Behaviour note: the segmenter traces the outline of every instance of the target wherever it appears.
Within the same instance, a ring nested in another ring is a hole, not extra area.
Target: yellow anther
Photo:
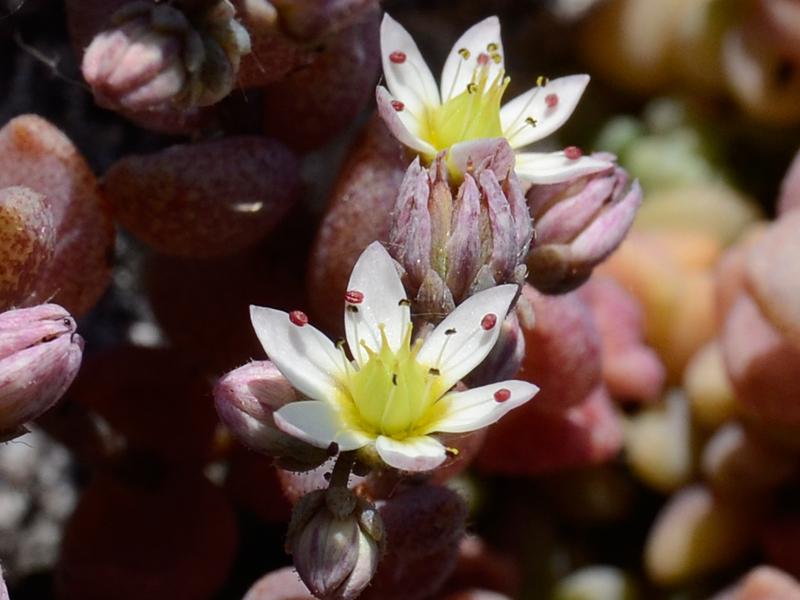
[[[474,94],[478,89],[478,85],[474,82],[472,82],[467,85],[467,92],[471,94]]]
[[[536,85],[540,87],[544,87],[548,85],[549,81],[548,77],[541,75],[537,77],[536,84]]]
[[[461,57],[462,59],[467,60],[469,59],[471,55],[470,51],[466,48],[459,48],[458,53]]]
[[[492,60],[495,64],[500,64],[502,60],[501,54],[497,53],[493,53],[490,55]]]
[[[527,117],[524,122],[533,127],[534,127],[537,125],[537,121],[535,118],[531,117]]]
[[[497,43],[492,42],[487,45],[487,51],[490,53],[496,53],[499,47]]]

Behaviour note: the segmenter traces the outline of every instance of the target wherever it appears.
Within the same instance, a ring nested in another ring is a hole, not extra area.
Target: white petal
[[[443,102],[465,91],[467,86],[471,81],[473,74],[478,65],[478,58],[482,53],[488,58],[489,72],[488,80],[490,84],[504,67],[504,58],[499,21],[496,16],[492,16],[474,25],[463,34],[456,42],[450,52],[444,66],[441,79],[441,97]],[[489,58],[490,54],[500,56],[497,63]],[[493,51],[488,50],[492,44]],[[469,57],[465,59],[463,55]]]
[[[348,292],[358,292],[363,295],[363,301],[358,304],[347,303],[345,311],[345,327],[348,344],[356,362],[360,365],[367,361],[368,355],[360,343],[362,339],[373,351],[378,352],[381,347],[381,326],[393,351],[399,349],[405,332],[410,325],[410,310],[407,302],[403,302],[406,298],[406,294],[397,271],[394,261],[380,242],[373,242],[363,252],[354,266],[348,285]]]
[[[510,380],[471,389],[463,392],[451,392],[438,401],[444,403],[446,408],[441,418],[426,427],[425,433],[439,432],[450,433],[461,433],[474,431],[493,424],[508,412],[530,400],[540,389],[536,386],[526,381]],[[496,400],[494,394],[501,390],[506,390],[511,394],[508,398],[500,402]]]
[[[501,108],[500,114],[503,133],[513,148],[524,147],[553,133],[565,123],[572,114],[590,80],[589,75],[574,75],[553,80],[543,87],[538,86],[513,99]],[[555,106],[548,106],[546,98],[552,95],[557,99]],[[536,124],[532,125],[525,122],[528,117],[534,119]]]
[[[416,117],[405,107],[400,111],[396,111],[392,105],[393,97],[383,86],[377,86],[376,91],[376,101],[379,114],[390,131],[399,142],[412,149],[427,156],[433,156],[436,152],[435,148],[421,137],[422,126]]]
[[[345,372],[344,357],[327,337],[311,325],[298,326],[292,323],[287,313],[270,308],[250,306],[251,320],[256,333],[269,358],[296,389],[308,397],[320,400],[331,399],[336,392],[337,381]]]
[[[388,465],[404,471],[428,471],[440,465],[446,459],[446,452],[444,446],[434,438],[427,436],[412,437],[400,441],[384,436],[379,436],[375,443],[375,449],[383,461]]]
[[[443,386],[448,389],[480,364],[495,344],[500,331],[501,325],[518,290],[518,286],[507,284],[487,289],[471,296],[461,304],[437,326],[426,339],[417,357],[420,363],[439,370]],[[482,327],[482,321],[486,315],[495,315],[497,324],[487,330]]]
[[[613,167],[613,163],[590,156],[583,156],[577,159],[570,159],[565,156],[563,151],[549,153],[517,153],[516,158],[515,171],[518,177],[524,182],[536,184],[546,184],[559,183],[580,176],[586,175]]]
[[[428,107],[439,107],[440,99],[435,80],[411,36],[401,25],[385,13],[381,26],[381,51],[384,76],[389,90],[393,96],[404,103],[407,108],[421,119]],[[405,57],[402,63],[393,62],[390,57],[394,53],[402,53]]]
[[[340,451],[348,451],[360,448],[370,442],[371,438],[362,432],[349,429],[345,426],[335,408],[328,403],[314,400],[294,402],[287,404],[273,414],[274,421],[277,427],[285,433],[317,447],[326,448],[333,442],[337,443]]]

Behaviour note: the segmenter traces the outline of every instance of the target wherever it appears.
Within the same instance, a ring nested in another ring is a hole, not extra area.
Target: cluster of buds
[[[13,438],[25,432],[25,424],[45,412],[62,396],[73,380],[80,366],[84,341],[76,332],[75,320],[61,307],[53,304],[45,304],[36,307],[12,310],[0,314],[0,440]]]
[[[631,226],[642,200],[642,190],[637,181],[631,183],[625,170],[616,165],[603,171],[579,177],[562,183],[532,186],[527,194],[534,223],[535,242],[528,258],[529,280],[536,288],[545,293],[565,293],[579,286],[587,280],[595,267],[610,255],[622,242]],[[610,161],[615,157],[602,153],[598,158]]]
[[[523,191],[514,170],[514,154],[506,139],[497,138],[475,146],[478,150],[464,161],[463,181],[454,197],[446,153],[439,153],[430,168],[423,168],[417,158],[408,169],[401,185],[394,211],[388,246],[393,256],[406,271],[405,283],[411,295],[415,311],[433,321],[443,318],[468,297],[479,291],[505,283],[523,283],[527,272],[525,262],[532,236],[531,220]]]
[[[333,486],[326,490],[318,490],[303,497],[295,506],[287,535],[287,551],[293,555],[295,567],[304,583],[315,596],[324,600],[350,600],[358,597],[372,579],[384,550],[385,537],[382,519],[375,506],[358,497],[346,487]]]
[[[111,27],[94,38],[83,58],[82,71],[99,104],[109,108],[130,112],[163,110],[177,108],[182,110],[214,104],[227,95],[235,84],[241,57],[250,51],[249,33],[234,19],[235,9],[228,0],[210,0],[186,5],[185,10],[171,4],[154,4],[150,2],[131,2],[120,9],[111,17]]]

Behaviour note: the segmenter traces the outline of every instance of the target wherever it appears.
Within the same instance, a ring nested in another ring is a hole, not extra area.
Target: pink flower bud
[[[779,215],[788,211],[800,209],[800,152],[798,152],[788,170],[782,182],[778,202],[777,201]]]
[[[76,332],[75,320],[61,307],[53,304],[45,304],[31,308],[12,310],[0,314],[0,438],[13,436],[29,421],[36,418],[50,408],[64,393],[76,375],[81,363],[83,340]]]
[[[714,596],[711,600],[790,600],[800,598],[800,582],[787,573],[768,565],[763,565],[751,569],[737,585]]]
[[[524,263],[530,244],[532,232],[530,218],[521,186],[513,170],[513,153],[504,138],[473,146],[475,154],[462,162],[468,165],[463,182],[454,195],[449,178],[445,154],[440,154],[429,169],[421,168],[418,158],[409,166],[397,197],[388,247],[407,272],[409,286],[418,312],[443,317],[473,293],[503,283],[524,281],[526,270]]]
[[[137,112],[175,108],[187,109],[214,104],[228,94],[234,85],[241,56],[249,51],[249,35],[233,17],[235,12],[228,0],[200,3],[195,9],[183,12],[171,5],[133,2],[124,6],[111,16],[111,28],[97,35],[87,49],[83,59],[82,71],[100,105],[117,110]]]
[[[301,499],[294,508],[287,538],[287,547],[292,554],[295,566],[302,580],[315,596],[323,600],[351,600],[357,598],[370,582],[376,570],[383,551],[384,535],[382,519],[374,506],[356,497],[351,491],[344,488],[335,487],[310,493]]]
[[[534,222],[535,242],[528,259],[529,281],[538,289],[546,293],[563,293],[579,286],[590,276],[593,268],[610,255],[622,241],[630,228],[642,199],[642,191],[637,181],[629,185],[627,172],[619,166],[604,171],[558,184],[532,186],[527,194]],[[605,159],[614,159],[608,155],[596,155]]]
[[[242,600],[315,600],[311,593],[299,578],[295,570],[289,566],[278,570],[270,572],[257,581],[248,591]]]
[[[269,360],[250,363],[232,371],[223,377],[214,387],[214,396],[218,414],[225,425],[246,445],[254,450],[278,457],[283,467],[304,470],[317,467],[329,458],[327,451],[309,445],[278,430],[274,424],[272,413],[285,404],[297,399],[295,390]]]

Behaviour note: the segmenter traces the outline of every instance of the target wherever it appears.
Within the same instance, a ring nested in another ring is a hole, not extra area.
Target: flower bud
[[[236,437],[251,449],[277,457],[282,467],[291,470],[307,470],[318,466],[330,457],[325,450],[314,447],[282,432],[276,428],[273,419],[273,412],[285,404],[297,399],[295,390],[270,361],[260,361],[247,364],[226,374],[215,386],[214,395],[217,411],[220,418]]]
[[[81,363],[83,340],[76,332],[76,323],[65,309],[55,304],[45,304],[30,308],[11,310],[0,314],[0,439],[13,437],[22,430],[25,424],[45,412],[61,397],[76,375]]]
[[[294,509],[287,536],[287,548],[292,554],[296,568],[301,578],[315,596],[324,600],[342,599],[347,600],[357,598],[370,582],[376,570],[383,551],[384,535],[382,520],[374,506],[356,497],[349,489],[333,487],[327,490],[318,490],[307,495],[300,500]]]
[[[627,171],[615,166],[601,172],[576,178],[565,183],[532,186],[527,194],[533,220],[535,242],[527,262],[530,273],[528,279],[536,288],[545,293],[564,293],[581,285],[591,275],[592,269],[610,255],[622,241],[630,228],[642,199],[642,193],[638,182],[629,183]],[[614,159],[610,155],[598,154],[597,157],[609,160]]]
[[[234,19],[234,9],[228,0],[200,3],[197,9],[184,12],[171,5],[133,2],[122,7],[111,18],[111,28],[96,35],[83,57],[82,71],[99,104],[111,109],[134,112],[157,110],[172,107],[187,109],[215,104],[230,92],[235,82],[241,56],[250,52],[248,32]]]
[[[508,282],[523,283],[526,273],[524,261],[529,249],[532,233],[530,218],[522,189],[513,169],[514,154],[504,139],[493,140],[468,161],[464,179],[454,197],[444,152],[438,156],[430,168],[421,168],[418,158],[409,167],[400,188],[394,210],[388,247],[409,275],[407,283],[415,302],[416,312],[445,316],[465,299],[477,291]]]

